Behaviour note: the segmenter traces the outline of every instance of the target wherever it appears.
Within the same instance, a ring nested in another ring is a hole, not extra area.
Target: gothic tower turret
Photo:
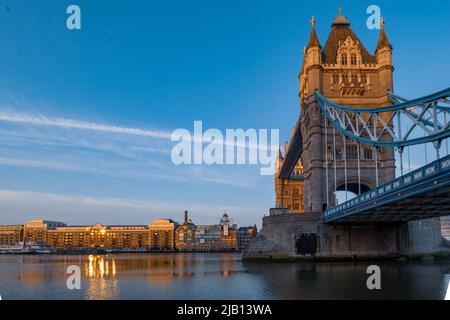
[[[392,72],[393,68],[392,63],[392,47],[385,32],[384,25],[385,25],[383,17],[381,18],[380,27],[380,33],[376,49],[375,51],[377,62],[380,67],[379,75],[380,81],[380,92],[393,91],[393,85]]]
[[[355,193],[363,192],[393,178],[395,174],[395,165],[393,151],[387,148],[374,149],[356,143],[350,139],[339,136],[334,144],[331,126],[330,126],[325,140],[325,119],[314,96],[316,91],[335,103],[352,107],[365,108],[384,106],[390,104],[387,93],[393,90],[392,68],[392,49],[384,29],[384,20],[381,21],[381,28],[378,43],[374,54],[370,53],[352,30],[348,19],[344,17],[340,8],[338,16],[333,19],[329,35],[323,49],[315,31],[316,23],[314,16],[311,20],[311,30],[308,42],[305,48],[302,66],[299,76],[300,116],[298,125],[293,134],[300,129],[303,142],[303,152],[290,177],[286,179],[280,179],[276,176],[276,186],[277,205],[283,205],[291,212],[321,212],[336,201],[336,191],[349,191]],[[329,176],[326,184],[325,167],[336,166],[336,177]],[[358,154],[360,158],[361,179],[357,179],[356,162]],[[373,167],[377,163],[379,175],[375,177]],[[336,154],[335,165],[332,158],[327,159],[330,154]],[[298,210],[294,209],[297,203],[302,203],[302,208]],[[346,162],[346,177],[344,177],[344,158]],[[289,148],[283,153],[286,160]],[[301,195],[296,191],[298,185]],[[304,199],[303,192],[309,196]]]
[[[304,51],[304,60],[302,68],[302,71],[299,76],[300,88],[301,95],[308,95],[312,94],[316,90],[322,90],[322,48],[318,39],[315,29],[315,18],[312,16],[311,21],[311,30],[309,39],[308,44]]]

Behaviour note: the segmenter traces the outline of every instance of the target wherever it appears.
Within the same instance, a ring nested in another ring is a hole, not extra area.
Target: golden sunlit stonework
[[[188,217],[188,213],[186,210],[183,224],[177,227],[175,234],[175,245],[177,250],[184,251],[231,251],[239,249],[237,234],[238,235],[237,226],[230,221],[227,214],[224,214],[221,219],[220,224],[216,225],[195,225]]]
[[[304,193],[303,166],[300,159],[294,169],[290,179],[282,179],[278,177],[283,164],[284,158],[281,151],[281,148],[279,148],[277,160],[276,164],[275,177],[275,185],[276,203],[276,207],[281,208],[287,208],[289,213],[304,213],[304,202],[303,197]],[[287,144],[285,144],[285,150],[284,154],[286,155],[287,151]]]
[[[146,251],[233,251],[244,247],[257,233],[256,226],[241,227],[240,242],[238,242],[238,232],[237,225],[232,223],[227,214],[223,215],[219,224],[207,225],[196,225],[187,217],[189,212],[185,211],[185,220],[181,225],[171,219],[157,219],[148,225],[105,225],[98,223],[94,225],[70,226],[60,222],[44,220],[31,220],[23,225],[8,225],[0,226],[0,253],[24,252],[29,253],[50,253],[56,251],[64,252],[81,251],[95,252]]]
[[[45,220],[29,220],[24,226],[24,236],[23,241],[27,243],[46,243],[48,240],[48,230],[54,230],[58,227],[65,227],[66,225],[65,223]]]
[[[83,248],[131,248],[129,249],[145,248],[149,246],[149,233],[146,226],[122,225],[124,226],[106,226],[99,223],[92,226],[72,226],[58,227],[54,230],[47,231],[47,244],[54,248],[64,249]]]
[[[352,107],[366,108],[387,105],[391,104],[385,93],[393,90],[392,65],[392,48],[384,29],[384,20],[381,19],[381,29],[375,53],[371,55],[352,30],[348,21],[339,9],[339,15],[333,19],[331,31],[323,49],[320,43],[315,28],[316,21],[313,16],[311,20],[311,30],[308,43],[304,50],[304,55],[301,70],[298,77],[301,113],[306,115],[302,118],[308,118],[307,99],[318,90],[328,99],[336,103]],[[275,173],[276,208],[285,208],[290,213],[301,213],[311,211],[313,199],[305,199],[304,194],[312,196],[313,188],[310,184],[312,163],[302,163],[302,157],[297,163],[289,179],[278,178],[290,145],[286,144],[283,152],[279,149]],[[347,148],[347,160],[353,161],[356,148],[360,148],[361,160],[373,161],[374,156],[370,148],[363,146],[359,146],[349,141]],[[342,148],[339,141],[336,145],[336,160],[342,160]],[[388,162],[393,157],[385,152],[380,161],[386,161],[386,167],[391,166]],[[327,148],[327,157],[331,159],[333,151],[331,144]],[[303,142],[303,148],[310,148],[311,141],[307,139]],[[315,128],[305,128],[312,133]],[[368,186],[372,187],[369,181],[367,181]],[[293,135],[297,132],[293,129]],[[319,209],[323,209],[321,203]],[[390,116],[386,112],[386,117]]]
[[[175,249],[175,241],[174,237],[175,229],[177,225],[173,220],[169,219],[156,219],[148,226],[150,235],[150,248],[152,249],[167,250],[171,250]]]
[[[3,225],[5,226],[0,226],[0,245],[7,246],[13,246],[17,244],[18,243],[23,241],[23,226],[21,225]]]

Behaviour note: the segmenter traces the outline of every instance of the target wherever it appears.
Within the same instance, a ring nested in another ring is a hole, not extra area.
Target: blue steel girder
[[[372,108],[352,107],[342,106],[332,102],[321,95],[317,90],[315,95],[322,112],[336,129],[346,136],[361,143],[376,147],[391,147],[402,148],[406,146],[433,142],[437,147],[443,139],[450,138],[450,89],[449,88],[427,96],[409,101],[389,93],[389,97],[394,104],[390,106]],[[395,119],[399,120],[397,126],[401,125],[400,119],[408,120],[411,124],[403,135],[400,127],[394,128]],[[417,136],[417,129],[422,129],[423,136]]]
[[[301,155],[303,151],[303,140],[300,127],[300,122],[301,118],[299,115],[296,125],[294,133],[291,139],[290,145],[284,160],[283,165],[280,171],[279,178],[286,179],[291,178],[291,174]]]
[[[441,216],[450,215],[450,155],[448,155],[389,182],[328,210],[323,213],[324,222],[330,223],[363,222],[395,222],[406,221]]]

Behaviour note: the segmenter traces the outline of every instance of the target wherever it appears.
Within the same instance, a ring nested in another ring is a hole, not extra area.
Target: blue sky
[[[394,49],[394,90],[400,95],[413,98],[448,87],[450,44],[447,40],[450,24],[446,14],[450,9],[450,2],[440,1],[357,1],[185,1],[84,1],[42,0],[38,2],[0,0],[0,224],[21,223],[30,218],[56,219],[71,224],[103,222],[107,224],[122,223],[146,224],[157,217],[170,217],[181,221],[184,208],[190,210],[192,219],[198,223],[215,223],[226,209],[239,225],[260,223],[261,217],[274,203],[273,176],[260,176],[258,165],[210,166],[174,166],[169,159],[173,143],[166,137],[176,128],[192,129],[194,120],[202,120],[204,128],[280,128],[281,142],[288,139],[299,113],[297,76],[301,66],[303,48],[309,37],[311,15],[315,16],[318,36],[323,46],[330,30],[332,18],[341,6],[353,29],[369,50],[374,51],[379,31],[366,28],[366,8],[371,4],[378,4],[386,21],[386,31]],[[71,4],[79,4],[82,14],[82,31],[69,31],[66,27],[66,8]]]

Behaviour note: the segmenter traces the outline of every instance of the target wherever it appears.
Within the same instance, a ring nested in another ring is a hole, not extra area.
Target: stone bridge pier
[[[263,228],[256,238],[251,242],[244,253],[244,259],[298,259],[331,260],[362,259],[396,259],[401,257],[414,258],[448,255],[450,251],[445,247],[440,234],[440,222],[438,218],[399,223],[359,224],[344,224],[330,225],[322,222],[322,214],[318,212],[299,214],[279,213],[280,209],[271,209],[271,214],[263,217]]]

